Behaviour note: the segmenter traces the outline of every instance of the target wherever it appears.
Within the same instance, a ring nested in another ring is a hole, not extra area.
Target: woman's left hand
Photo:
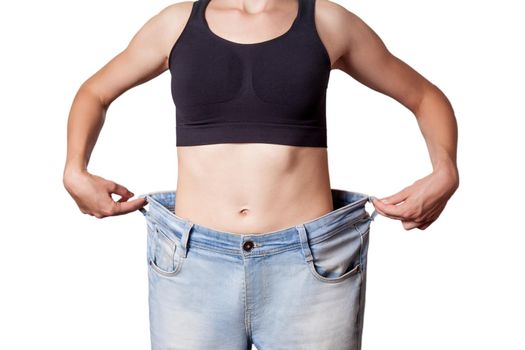
[[[373,204],[378,213],[389,218],[401,220],[406,231],[417,227],[423,231],[436,220],[444,209],[447,202],[459,186],[459,176],[456,168],[446,167],[434,170],[432,173],[416,181],[411,185],[391,196],[373,200]]]

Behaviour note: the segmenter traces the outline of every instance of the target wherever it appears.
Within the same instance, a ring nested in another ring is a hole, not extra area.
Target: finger
[[[422,230],[426,229],[429,226],[434,222],[435,222],[442,212],[444,208],[444,205],[437,205],[425,214],[425,217],[420,220],[413,220],[418,223],[418,228]]]
[[[411,229],[417,228],[421,230],[423,230],[429,226],[433,221],[428,221],[423,223],[411,221],[406,221],[402,223],[404,224],[403,225],[406,230],[413,230]]]
[[[395,216],[389,214],[383,210],[385,205],[381,203],[378,199],[376,199],[374,205],[375,210],[381,215],[392,219],[401,220],[406,220],[406,218]]]
[[[431,222],[435,221],[439,217],[445,206],[444,204],[440,204],[435,206],[430,209],[418,220],[421,225],[430,221]]]
[[[406,204],[406,202],[397,205],[385,204],[379,200],[373,202],[377,210],[382,213],[382,215],[395,219],[402,220],[406,220],[409,218],[403,213],[407,211]]]
[[[419,226],[420,224],[413,221],[402,221],[403,226],[405,230],[411,230]]]
[[[123,197],[130,198],[134,196],[135,195],[124,186],[112,181],[109,189],[111,193],[114,193]]]
[[[127,201],[132,197],[134,196],[129,196],[125,197],[127,196],[123,196],[116,202],[125,202]]]
[[[419,227],[418,228],[422,230],[424,230],[433,223],[431,222],[427,222],[427,223]]]
[[[405,188],[399,192],[393,195],[381,198],[380,201],[381,201],[386,204],[397,204],[405,200],[410,195],[411,191],[410,187]]]
[[[141,197],[131,201],[119,202],[114,202],[114,215],[120,215],[135,211],[141,208],[147,204],[147,201],[145,197]]]

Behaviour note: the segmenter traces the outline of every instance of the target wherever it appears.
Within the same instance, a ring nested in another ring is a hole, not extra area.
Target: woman
[[[360,349],[366,285],[366,262],[370,224],[376,214],[402,221],[404,229],[425,229],[439,216],[460,182],[456,162],[457,126],[451,105],[438,88],[388,51],[379,37],[357,16],[336,3],[325,0],[202,0],[180,2],[167,7],[147,22],[133,38],[128,47],[82,85],[74,101],[68,121],[68,151],[63,183],[83,212],[101,218],[140,210],[145,215],[148,235],[147,248],[151,344],[153,349],[249,349],[254,344],[260,350],[285,349]],[[394,98],[414,113],[427,143],[434,171],[396,194],[379,200],[370,195],[330,188],[327,160],[325,98],[330,70],[339,69],[373,89]],[[172,76],[172,95],[176,106],[178,170],[177,191],[151,192],[130,200],[135,195],[122,185],[87,172],[87,164],[110,103],[127,90],[168,70]],[[364,206],[371,201],[375,211],[369,215]],[[112,192],[122,197],[116,202],[111,199]]]

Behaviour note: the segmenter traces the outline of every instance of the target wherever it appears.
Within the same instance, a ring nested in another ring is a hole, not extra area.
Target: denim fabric
[[[147,254],[149,290],[148,294],[151,348],[155,350],[250,350],[253,343],[258,350],[360,350],[365,303],[367,258],[370,225],[377,213],[369,214],[364,205],[376,197],[360,193],[331,188],[334,210],[322,216],[294,226],[271,232],[252,234],[240,234],[216,230],[192,222],[174,214],[176,191],[151,192],[139,196],[147,198],[149,209],[141,208],[147,223]]]

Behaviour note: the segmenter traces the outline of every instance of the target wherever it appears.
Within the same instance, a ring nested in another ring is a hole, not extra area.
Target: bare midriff
[[[315,219],[333,210],[332,197],[330,187],[327,154],[327,148],[315,147],[304,147],[258,143],[226,143],[194,146],[177,146],[178,168],[175,214],[196,224],[217,230],[237,234],[258,234],[276,231]]]

